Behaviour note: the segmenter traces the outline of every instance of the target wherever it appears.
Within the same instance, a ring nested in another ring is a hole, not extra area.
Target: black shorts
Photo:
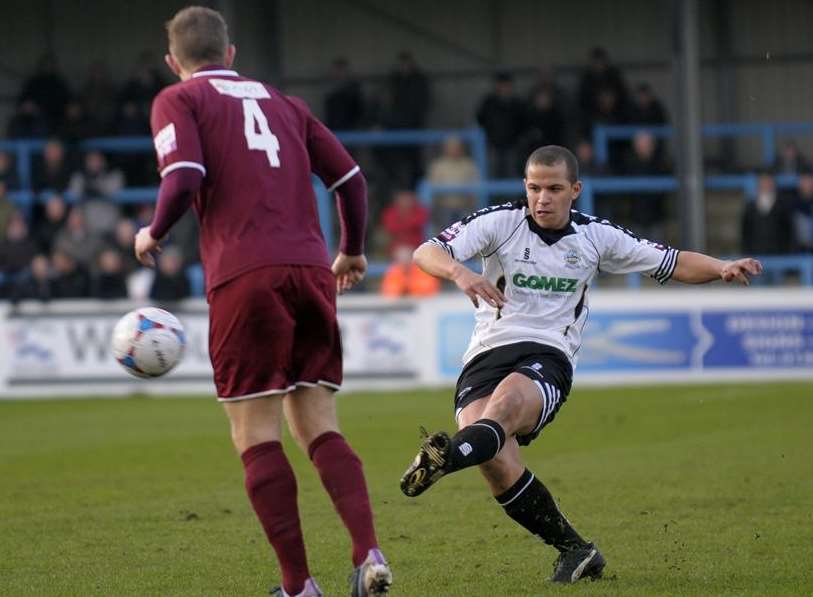
[[[520,445],[527,445],[539,435],[543,427],[552,421],[561,406],[565,401],[572,385],[572,366],[563,352],[553,347],[533,342],[520,342],[491,349],[478,355],[466,364],[458,379],[455,394],[455,416],[457,417],[462,409],[474,401],[492,394],[500,382],[510,374],[516,372],[524,375],[536,383],[539,389],[543,407],[536,425],[529,434],[515,436]]]

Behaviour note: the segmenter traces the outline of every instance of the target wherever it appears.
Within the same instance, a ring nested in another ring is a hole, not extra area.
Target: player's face
[[[540,227],[548,229],[559,229],[567,225],[570,217],[570,210],[573,202],[578,196],[581,190],[581,182],[572,183],[568,180],[566,163],[561,162],[550,166],[542,164],[532,164],[528,167],[524,181],[530,214],[534,220]]]

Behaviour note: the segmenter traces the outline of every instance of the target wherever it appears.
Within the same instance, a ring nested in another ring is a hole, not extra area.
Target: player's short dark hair
[[[571,151],[564,147],[556,145],[547,145],[534,150],[527,159],[525,169],[526,174],[531,165],[537,164],[549,166],[553,166],[560,163],[564,163],[566,167],[568,180],[572,183],[578,182],[579,177],[579,171],[578,160]]]
[[[190,68],[210,64],[221,64],[225,59],[229,44],[227,24],[219,12],[202,6],[190,6],[181,10],[170,20],[166,24],[170,51],[184,68]]]

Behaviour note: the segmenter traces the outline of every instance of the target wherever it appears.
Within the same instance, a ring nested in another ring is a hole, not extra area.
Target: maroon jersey
[[[208,291],[249,270],[268,265],[313,265],[329,267],[327,250],[320,228],[311,172],[319,176],[331,191],[359,172],[359,167],[331,132],[313,116],[302,100],[285,96],[271,86],[242,77],[232,70],[207,68],[196,72],[191,79],[165,88],[156,98],[152,106],[151,125],[162,178],[179,168],[197,169],[205,176],[193,204],[200,222],[200,249]]]

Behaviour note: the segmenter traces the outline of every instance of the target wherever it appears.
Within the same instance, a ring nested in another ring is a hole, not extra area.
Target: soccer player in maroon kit
[[[152,104],[151,125],[162,179],[154,221],[135,236],[135,252],[141,263],[152,265],[161,240],[191,204],[200,220],[200,247],[210,310],[209,347],[217,392],[230,420],[232,440],[244,463],[246,491],[279,561],[283,579],[276,595],[309,597],[323,595],[308,569],[297,504],[297,480],[280,444],[283,417],[300,447],[308,453],[353,541],[351,596],[382,595],[388,591],[393,576],[378,547],[362,463],[339,432],[334,397],[342,382],[342,357],[335,297],[362,279],[367,266],[363,251],[367,199],[365,179],[347,151],[301,100],[283,95],[271,86],[242,77],[230,69],[235,53],[221,14],[203,7],[187,7],[168,21],[169,52],[165,62],[182,81],[163,90]],[[310,173],[314,172],[336,194],[342,229],[340,251],[331,267],[320,227]]]

